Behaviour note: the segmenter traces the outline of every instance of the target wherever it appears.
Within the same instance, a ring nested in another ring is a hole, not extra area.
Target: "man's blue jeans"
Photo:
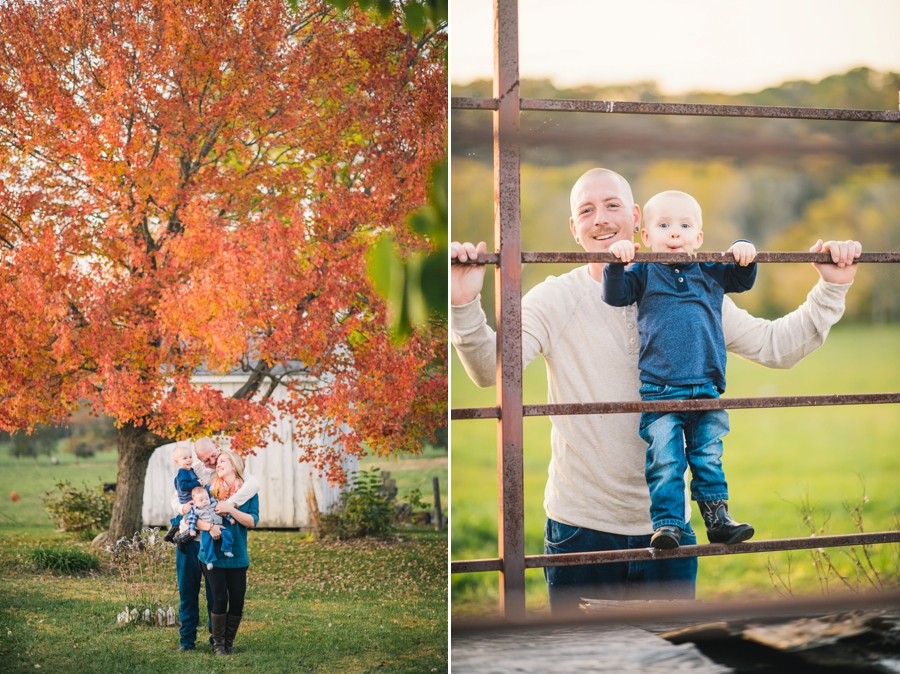
[[[723,448],[721,438],[730,431],[727,412],[723,410],[693,412],[641,413],[639,434],[648,444],[646,456],[646,477],[651,499],[650,515],[654,530],[665,525],[684,527],[686,510],[684,476],[687,466],[691,469],[691,498],[696,501],[708,501],[729,498],[721,460]],[[681,400],[719,397],[719,393],[713,383],[694,386],[662,386],[643,384],[640,389],[642,401],[665,400]]]
[[[199,558],[200,543],[196,540],[178,546],[176,552],[176,568],[180,602],[180,646],[195,647],[199,617],[199,597],[202,574]],[[207,613],[213,602],[211,589],[206,582]]]
[[[694,599],[698,564],[696,557],[663,560],[620,562],[588,565],[545,567],[544,572],[548,587],[551,612],[558,615],[571,612],[577,609],[580,597],[611,600],[686,599]],[[545,530],[545,554],[641,549],[649,547],[650,535],[631,536],[607,533],[571,526],[548,519]],[[688,524],[680,541],[685,545],[696,545],[696,536]]]

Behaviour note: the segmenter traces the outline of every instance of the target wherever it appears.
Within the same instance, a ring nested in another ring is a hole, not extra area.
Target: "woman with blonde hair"
[[[210,492],[219,502],[215,511],[224,517],[229,514],[235,523],[229,524],[227,518],[221,527],[230,530],[232,537],[232,558],[217,554],[211,568],[206,568],[207,562],[202,552],[200,556],[201,567],[212,592],[213,600],[210,617],[214,654],[219,655],[233,654],[233,642],[242,618],[249,558],[247,551],[247,529],[256,527],[259,517],[259,500],[257,494],[238,508],[226,501],[243,485],[244,462],[241,456],[230,450],[222,450],[216,463],[216,478],[210,486]],[[209,532],[216,540],[216,548],[220,545],[221,532],[214,529]]]

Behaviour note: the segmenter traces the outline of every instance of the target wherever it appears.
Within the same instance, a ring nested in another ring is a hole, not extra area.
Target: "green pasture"
[[[259,672],[447,672],[447,532],[419,527],[404,528],[392,539],[327,543],[292,531],[254,531],[249,537],[251,563],[244,617],[233,657],[214,659],[207,648],[180,654],[176,628],[121,626],[115,620],[126,599],[118,577],[107,568],[105,554],[54,531],[40,498],[60,478],[77,485],[114,481],[116,468],[114,452],[83,461],[69,454],[56,455],[61,464],[52,466],[47,458],[14,460],[0,446],[0,671],[5,672]],[[39,545],[71,546],[100,555],[102,571],[88,576],[62,576],[34,570],[26,560],[28,548]],[[409,459],[390,464],[401,495],[417,485],[431,502],[431,472],[436,471],[446,491],[446,466],[428,469],[427,481],[412,464],[423,459]],[[173,603],[177,607],[174,555],[170,571]],[[13,491],[21,497],[16,504],[9,497]],[[440,463],[440,454],[424,458]]]
[[[858,531],[845,508],[865,499],[863,524],[866,531],[897,529],[893,514],[900,513],[900,413],[892,404],[809,408],[741,410],[731,411],[731,434],[726,438],[724,460],[734,516],[756,526],[756,540],[805,536],[811,532],[797,517],[797,506],[808,497],[818,527],[824,526],[827,534],[854,533]],[[825,345],[792,370],[771,370],[729,356],[727,397],[775,396],[889,392],[900,390],[900,326],[844,325],[833,329]],[[452,482],[451,559],[497,557],[496,421],[454,421],[451,428]],[[777,597],[768,569],[790,576],[793,594],[820,592],[820,583],[808,553],[800,552],[701,558],[697,597],[704,599]],[[542,505],[549,458],[550,421],[546,418],[526,418],[524,428],[525,536],[527,554],[542,554],[545,516]],[[454,575],[451,580],[451,609],[457,613],[495,611],[498,595],[497,573]],[[495,389],[479,389],[471,383],[454,352],[451,389],[452,407],[495,405]],[[525,403],[546,402],[546,379],[543,361],[538,359],[524,371]],[[527,606],[532,610],[545,610],[548,602],[541,569],[526,572]],[[898,577],[896,546],[873,548],[877,569],[885,576]],[[829,556],[845,573],[852,574],[853,563],[835,549]],[[705,531],[695,508],[694,529]],[[840,582],[831,581],[831,590],[839,589]]]

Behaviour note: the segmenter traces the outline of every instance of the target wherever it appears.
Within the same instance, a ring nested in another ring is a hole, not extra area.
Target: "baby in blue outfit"
[[[218,501],[210,496],[205,487],[196,487],[192,493],[193,505],[192,509],[196,514],[196,519],[201,519],[213,525],[223,525],[223,518],[214,511]],[[215,541],[208,531],[201,531],[201,548],[209,570],[217,558],[215,552]],[[223,527],[221,531],[221,552],[226,557],[233,557],[232,547],[233,543],[233,538],[230,530]]]

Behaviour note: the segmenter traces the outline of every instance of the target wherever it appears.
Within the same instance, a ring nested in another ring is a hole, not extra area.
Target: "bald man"
[[[652,534],[649,492],[644,475],[646,445],[638,434],[638,414],[552,416],[551,457],[544,501],[546,515],[545,554],[648,548]],[[523,368],[540,353],[546,361],[549,403],[569,403],[640,400],[638,358],[640,344],[635,306],[611,307],[601,300],[604,263],[590,263],[558,277],[549,277],[522,298],[522,340]],[[844,298],[857,270],[851,261],[862,252],[858,241],[818,242],[809,250],[831,252],[833,264],[815,264],[821,278],[798,309],[774,322],[754,317],[725,298],[722,309],[726,348],[734,354],[771,368],[789,368],[823,344],[829,330],[844,312]],[[695,597],[697,559],[684,559],[544,568],[552,613],[559,614],[577,609],[580,596],[610,600]],[[632,241],[641,224],[641,212],[624,177],[606,169],[593,169],[581,176],[571,190],[569,229],[577,244],[589,252],[606,252],[618,241]],[[485,266],[455,265],[451,267],[451,340],[472,381],[482,387],[496,384],[496,335],[488,325],[479,301]],[[464,262],[487,250],[485,244],[452,242],[450,256]],[[697,542],[689,523],[680,541],[686,546]]]
[[[199,559],[200,545],[199,531],[197,536],[187,542],[178,544],[176,552],[176,568],[180,602],[180,651],[185,652],[195,649],[197,628],[199,621],[199,598],[202,570]],[[196,458],[191,467],[203,485],[210,485],[217,475],[215,470],[220,450],[210,438],[200,438],[194,444],[193,450]],[[257,479],[245,471],[243,485],[227,501],[236,506],[242,505],[259,492],[260,485]],[[196,524],[198,530],[208,530],[213,538],[219,538],[221,534],[221,527],[199,519]],[[176,491],[170,504],[177,515],[185,515],[193,503],[181,504]],[[210,587],[207,581],[206,592],[208,614],[213,602]]]

